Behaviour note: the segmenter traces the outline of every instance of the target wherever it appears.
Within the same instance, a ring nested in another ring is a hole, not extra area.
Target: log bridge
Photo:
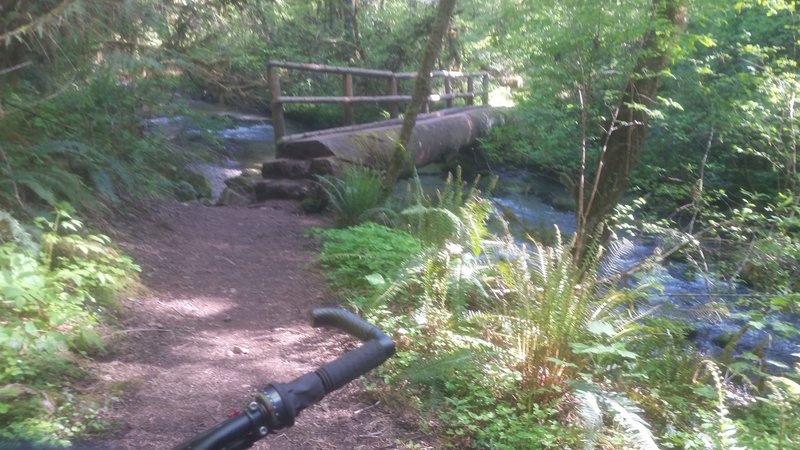
[[[276,159],[263,163],[262,174],[265,180],[256,184],[256,195],[259,200],[274,198],[306,198],[314,192],[316,186],[308,181],[315,175],[335,174],[344,164],[359,164],[380,168],[385,167],[391,159],[402,122],[398,117],[400,105],[411,101],[411,96],[399,94],[401,83],[417,76],[415,72],[396,72],[358,68],[289,62],[269,61],[268,69],[272,116],[276,145]],[[486,135],[492,126],[502,120],[500,113],[488,105],[490,75],[486,72],[471,72],[436,71],[431,73],[432,81],[442,80],[443,92],[430,95],[418,117],[408,148],[418,167],[452,158],[462,149],[475,143],[477,139]],[[342,104],[342,127],[290,135],[286,135],[284,108],[285,104]],[[290,70],[342,75],[342,96],[283,96],[280,76]],[[385,104],[389,119],[355,126],[354,106],[359,104]],[[353,81],[354,76],[385,79],[385,95],[354,96]],[[432,107],[441,105],[445,108],[431,113]],[[481,91],[475,91],[476,80],[480,82]],[[476,98],[480,99],[481,105],[475,106]]]

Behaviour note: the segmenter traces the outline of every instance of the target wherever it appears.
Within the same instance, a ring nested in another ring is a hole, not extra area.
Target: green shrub
[[[440,386],[443,406],[438,409],[438,415],[447,428],[447,433],[454,446],[458,448],[527,449],[563,449],[577,444],[578,433],[574,429],[565,428],[558,419],[558,410],[555,406],[534,404],[528,407],[518,401],[513,397],[526,394],[517,391],[512,378],[504,381],[496,373],[490,377],[483,371],[470,371],[469,369],[456,371],[448,376]]]
[[[401,211],[401,217],[408,230],[427,244],[440,247],[451,241],[461,244],[469,243],[472,251],[476,256],[481,253],[482,240],[489,235],[486,224],[493,208],[491,202],[480,195],[478,188],[481,179],[477,176],[469,190],[462,178],[462,168],[458,166],[454,175],[449,173],[444,187],[441,191],[437,190],[433,197],[424,192],[417,174],[414,175],[415,188],[411,195],[411,205]],[[494,189],[498,177],[493,177],[489,183],[487,191]]]
[[[96,77],[67,87],[57,96],[41,98],[44,94],[32,83],[21,83],[3,91],[5,112],[0,119],[0,207],[33,210],[43,204],[54,208],[60,201],[67,201],[79,208],[97,207],[100,203],[113,204],[124,198],[151,195],[171,196],[176,184],[190,176],[186,168],[189,162],[200,157],[182,151],[157,133],[148,133],[142,129],[144,100],[156,103],[162,98],[159,89],[151,89],[147,86],[157,82],[142,82],[136,88],[121,86],[114,77],[101,71]]]
[[[0,307],[0,385],[3,391],[0,397],[0,439],[32,439],[36,441],[59,443],[69,430],[49,425],[59,417],[44,418],[59,409],[57,397],[45,393],[77,372],[62,357],[65,351],[91,352],[103,347],[98,330],[98,319],[111,304],[113,293],[123,287],[137,269],[130,259],[114,251],[107,236],[82,233],[82,223],[72,216],[71,208],[61,204],[53,219],[41,218],[37,220],[41,234],[38,244],[30,245],[35,241],[31,236],[20,232],[18,223],[7,214],[0,215],[1,224],[18,230],[14,236],[0,234]]]
[[[392,216],[394,212],[381,207],[386,198],[386,194],[383,188],[383,180],[379,173],[367,168],[356,166],[352,166],[343,170],[341,176],[317,177],[327,196],[330,205],[334,212],[334,219],[337,226],[344,227],[356,225],[372,217],[376,217],[380,214]]]
[[[421,245],[419,240],[405,232],[372,223],[366,223],[351,228],[326,230],[320,231],[325,241],[319,262],[329,271],[325,276],[333,287],[343,291],[350,297],[368,296],[379,291],[392,281],[403,266],[420,251]]]

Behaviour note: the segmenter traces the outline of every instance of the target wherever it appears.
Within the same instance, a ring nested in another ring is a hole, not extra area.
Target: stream
[[[747,309],[741,306],[756,297],[744,285],[705,275],[685,262],[667,260],[651,269],[635,274],[629,285],[656,284],[661,289],[649,289],[642,311],[658,307],[654,314],[684,320],[694,328],[690,335],[700,353],[712,356],[719,356],[727,342],[747,323],[752,324],[738,342],[735,354],[739,355],[750,352],[767,338],[767,343],[764,349],[767,363],[766,371],[783,372],[800,360],[800,345],[796,329],[800,329],[800,315],[773,313],[758,320],[752,319]],[[502,189],[493,199],[502,209],[509,210],[529,229],[552,228],[555,224],[565,236],[574,233],[576,228],[574,213],[559,210],[543,199],[569,198],[569,194],[561,184],[542,175],[530,172],[500,173],[500,185],[509,184],[518,188]],[[623,254],[620,262],[623,269],[628,269],[653,256],[659,249],[660,239],[639,235],[629,238],[628,251]]]
[[[740,305],[753,297],[744,286],[704,275],[683,262],[667,261],[633,277],[631,284],[651,282],[662,287],[648,292],[643,310],[658,306],[655,314],[687,321],[693,328],[692,337],[698,352],[715,357],[721,354],[725,345],[750,319],[746,310]],[[239,175],[244,169],[259,168],[261,163],[275,157],[274,134],[269,117],[253,114],[246,114],[206,104],[199,104],[192,107],[201,111],[226,117],[230,125],[214,133],[221,143],[220,162],[194,165],[191,169],[206,176],[212,184],[213,196],[215,200],[225,186],[225,179]],[[552,230],[555,225],[565,236],[574,233],[576,227],[573,213],[557,209],[553,205],[558,200],[568,199],[569,195],[563,185],[538,173],[526,171],[500,172],[499,188],[492,199],[499,210],[512,213],[527,230]],[[800,348],[797,333],[784,324],[800,329],[800,316],[773,313],[768,317],[753,322],[737,344],[736,355],[752,351],[765,339],[769,339],[765,352],[769,371],[784,371],[800,360]],[[627,252],[622,256],[622,267],[629,268],[653,255],[658,249],[660,240],[636,235],[630,241]],[[182,117],[151,119],[147,125],[171,132],[175,126],[191,129]],[[426,189],[434,189],[443,185],[442,174],[420,174],[421,180]],[[209,145],[189,138],[181,143],[190,149],[194,145]],[[289,133],[304,131],[299,124],[289,123]]]

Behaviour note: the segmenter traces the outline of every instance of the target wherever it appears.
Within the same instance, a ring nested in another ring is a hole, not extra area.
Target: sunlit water
[[[693,326],[692,338],[698,351],[711,356],[720,356],[727,338],[737,333],[750,317],[743,306],[753,295],[742,285],[705,275],[685,262],[667,261],[643,272],[632,275],[625,282],[630,286],[652,283],[657,286],[649,290],[640,309],[646,311],[656,308],[652,314],[684,320]],[[498,188],[492,198],[499,214],[512,214],[521,224],[510,224],[511,231],[524,243],[525,230],[549,231],[556,225],[563,235],[568,236],[576,232],[575,214],[557,209],[544,199],[568,198],[569,194],[561,184],[536,172],[517,172],[499,173]],[[774,313],[761,321],[764,326],[759,329],[760,323],[749,329],[738,343],[737,354],[754,350],[764,339],[768,339],[765,351],[772,370],[779,370],[799,361],[800,348],[797,336],[785,336],[779,331],[785,322],[800,328],[800,316]],[[633,236],[618,261],[619,267],[626,269],[635,266],[653,255],[659,247],[659,240],[642,236]],[[443,187],[442,176],[422,176],[422,184],[431,190]]]

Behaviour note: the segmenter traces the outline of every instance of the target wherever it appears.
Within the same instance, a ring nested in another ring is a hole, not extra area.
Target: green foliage
[[[654,450],[658,449],[653,435],[644,419],[640,415],[641,409],[624,396],[617,393],[599,392],[595,390],[578,390],[575,394],[579,403],[578,411],[584,424],[584,434],[583,439],[586,450],[594,449],[601,440],[609,440],[615,437],[627,448],[633,448],[645,450]],[[602,437],[603,423],[603,408],[613,417],[613,421],[619,430],[619,436],[607,437]]]
[[[462,183],[451,181],[435,202],[421,196],[430,206],[419,205],[406,210],[402,216],[424,216],[423,226],[412,227],[428,244],[404,255],[405,263],[391,265],[402,270],[394,274],[388,283],[369,282],[363,275],[375,271],[373,264],[362,268],[363,259],[348,262],[355,264],[346,277],[341,268],[329,276],[351,289],[355,286],[372,289],[370,302],[359,298],[353,303],[384,328],[398,331],[399,355],[388,377],[400,384],[406,379],[424,386],[411,395],[432,398],[431,410],[445,411],[438,414],[455,445],[500,448],[558,448],[575,441],[577,434],[564,434],[559,427],[554,408],[544,408],[542,404],[557,403],[567,389],[567,382],[589,367],[634,361],[638,356],[625,348],[624,333],[635,334],[631,326],[635,319],[624,314],[620,306],[630,303],[634,296],[610,288],[609,284],[592,277],[594,268],[575,269],[567,245],[550,249],[539,245],[533,252],[508,240],[495,240],[484,231],[489,210],[475,205],[486,205],[474,189],[464,196]],[[360,249],[355,254],[374,255],[386,261],[389,255]],[[640,428],[643,422],[632,419],[622,424]],[[335,235],[368,226],[364,225],[349,230],[326,232]],[[333,260],[338,268],[348,264],[338,258]],[[323,254],[347,255],[329,251],[327,242]]]
[[[7,96],[4,106],[8,112],[0,121],[0,134],[5,140],[0,150],[2,179],[0,183],[0,204],[26,208],[44,203],[54,207],[59,201],[67,200],[79,207],[97,207],[100,201],[109,204],[118,203],[121,198],[138,197],[149,194],[168,195],[184,176],[189,158],[159,136],[142,132],[141,95],[148,95],[145,89],[137,92],[120,85],[108,75],[102,75],[89,80],[85,85],[68,88],[55,97],[36,102],[43,92],[31,85],[21,85]],[[29,103],[36,103],[35,109],[29,107]]]
[[[337,226],[344,227],[356,225],[369,219],[382,217],[388,219],[395,215],[391,210],[382,207],[386,197],[382,184],[382,179],[379,173],[368,168],[356,166],[350,166],[343,170],[341,176],[317,177],[318,181],[322,186],[327,196],[329,204],[334,212],[334,218]]]
[[[82,233],[82,222],[75,218],[69,205],[60,205],[52,219],[39,218],[37,222],[41,235],[38,246],[31,246],[32,237],[18,230],[15,236],[0,240],[0,340],[0,386],[4,386],[0,398],[0,419],[5,439],[61,440],[71,438],[58,422],[44,419],[55,407],[45,392],[50,383],[56,383],[67,374],[56,367],[69,368],[60,359],[63,351],[93,352],[103,348],[98,331],[98,319],[104,310],[112,306],[113,294],[128,282],[137,268],[130,260],[112,248],[107,236]],[[5,222],[19,229],[13,218],[5,215]]]
[[[766,384],[766,396],[757,398],[757,403],[744,411],[734,412],[733,417],[744,432],[740,433],[739,440],[744,448],[754,448],[758,446],[771,449],[787,449],[800,445],[800,436],[796,433],[800,426],[800,384],[786,377],[771,377]]]
[[[589,157],[595,156],[600,152],[602,132],[621,95],[620,90],[625,84],[641,47],[641,39],[650,23],[651,2],[639,0],[588,3],[577,0],[563,2],[543,8],[536,3],[512,0],[500,3],[501,18],[494,24],[502,30],[495,35],[495,46],[511,61],[517,73],[525,74],[526,88],[519,96],[515,113],[507,125],[494,131],[487,143],[490,155],[497,159],[543,167],[575,176],[579,166],[581,146],[581,103],[586,107]]]
[[[333,287],[345,291],[349,297],[360,298],[368,297],[383,288],[385,284],[391,283],[409,259],[421,250],[419,240],[404,232],[373,223],[365,223],[354,227],[340,230],[335,229],[320,231],[325,241],[320,258],[321,265],[329,270],[326,277]]]
[[[558,411],[555,407],[542,406],[535,404],[528,408],[514,400],[509,394],[525,395],[523,392],[516,392],[515,386],[507,381],[498,380],[497,374],[487,377],[485,373],[460,370],[450,375],[441,384],[441,392],[437,395],[442,395],[439,416],[447,425],[451,441],[454,446],[462,448],[531,449],[550,449],[572,447],[576,442],[577,433],[571,429],[565,429],[558,421]]]
[[[489,311],[475,314],[473,319],[495,328],[496,342],[511,351],[516,356],[524,387],[533,391],[540,390],[547,392],[562,385],[589,364],[603,364],[620,358],[635,359],[637,355],[625,349],[624,341],[616,339],[627,332],[637,315],[626,316],[624,307],[633,305],[637,292],[626,292],[615,287],[612,281],[598,278],[597,262],[585,261],[582,268],[575,268],[569,245],[559,243],[553,247],[546,247],[534,242],[534,248],[531,252],[524,246],[507,243],[500,250],[494,291],[495,298]]]
[[[480,182],[480,177],[476,178],[471,187],[465,191],[466,184],[462,178],[462,169],[458,165],[455,176],[449,172],[443,191],[437,190],[433,198],[424,192],[418,178],[415,174],[415,191],[410,195],[412,205],[401,212],[411,233],[419,236],[422,241],[434,246],[441,247],[449,240],[460,242],[469,242],[471,250],[476,256],[481,253],[481,242],[488,234],[486,223],[492,209],[491,202],[479,194],[478,186]],[[491,180],[487,191],[491,192],[497,181],[496,177]]]

